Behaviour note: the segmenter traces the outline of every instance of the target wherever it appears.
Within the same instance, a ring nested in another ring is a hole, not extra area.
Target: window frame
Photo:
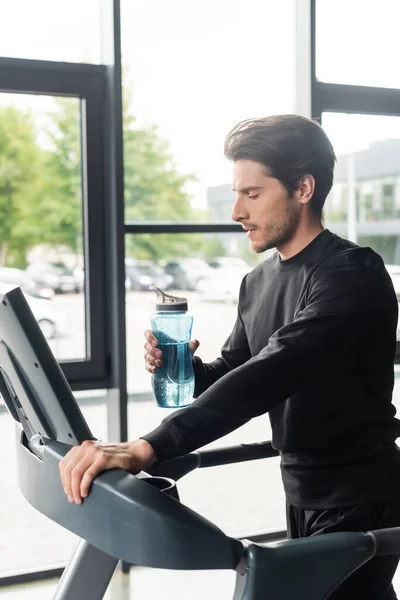
[[[110,374],[107,358],[109,352],[107,348],[106,329],[107,319],[105,285],[105,248],[104,203],[105,198],[103,149],[104,145],[104,120],[106,77],[106,67],[102,65],[93,65],[8,58],[0,58],[0,93],[43,95],[80,98],[81,102],[82,128],[82,190],[83,240],[86,272],[85,283],[86,320],[85,335],[86,359],[73,359],[60,362],[61,367],[73,390],[94,389],[109,387]]]
[[[316,22],[317,0],[311,0],[311,114],[312,118],[321,123],[323,112],[333,112],[347,114],[361,114],[375,116],[389,116],[400,117],[400,89],[385,88],[328,83],[318,80],[316,74]],[[400,341],[398,341],[396,347],[395,364],[400,364]]]

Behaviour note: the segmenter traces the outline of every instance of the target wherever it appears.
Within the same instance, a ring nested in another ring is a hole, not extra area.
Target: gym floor
[[[138,567],[131,569],[130,575],[125,575],[117,570],[103,600],[160,600],[189,600],[205,600],[228,600],[232,600],[235,581],[235,576],[234,572],[218,571],[195,572],[158,570]],[[39,583],[0,588],[0,600],[52,600],[57,586],[57,581],[50,581]]]
[[[135,567],[128,576],[117,571],[103,600],[161,600],[204,600],[205,596],[209,600],[232,600],[235,581],[235,575],[230,572],[217,572],[211,571],[201,572],[165,571]],[[2,600],[52,600],[57,586],[57,581],[51,581],[44,583],[30,584],[0,589],[0,596]],[[396,591],[400,594],[400,568],[394,579]]]

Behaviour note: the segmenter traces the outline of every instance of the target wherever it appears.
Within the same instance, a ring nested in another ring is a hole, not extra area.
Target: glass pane
[[[147,289],[151,285],[156,285],[188,298],[189,311],[194,315],[193,337],[200,340],[199,356],[205,361],[211,361],[219,356],[221,347],[231,331],[236,318],[239,287],[243,276],[258,262],[265,259],[266,255],[256,255],[249,250],[245,232],[236,234],[136,235],[126,236],[127,261],[126,269],[128,290],[126,296],[127,320],[128,386],[133,401],[129,405],[129,437],[134,438],[151,430],[168,414],[166,410],[157,407],[152,395],[150,374],[145,371],[143,358],[144,330],[150,327],[150,319],[154,308],[155,294]],[[256,462],[202,470],[187,477],[179,485],[183,502],[231,533],[248,532],[257,529],[284,529],[284,502],[278,460],[269,458],[261,464]],[[270,439],[271,435],[268,415],[252,421],[244,427],[210,445],[218,446]],[[149,260],[149,256],[158,258],[158,263]]]
[[[393,280],[396,291],[400,299],[400,117],[392,117],[369,115],[323,113],[322,124],[335,148],[337,159],[333,188],[326,201],[324,215],[326,227],[338,234],[362,245],[371,247],[381,255]],[[397,335],[400,340],[400,327]]]
[[[237,0],[207,1],[193,5],[185,0],[122,0],[122,55],[124,67],[124,141],[126,221],[192,221],[215,222],[230,221],[230,214],[213,210],[208,195],[209,187],[231,183],[231,166],[222,154],[225,135],[238,122],[247,118],[293,112],[294,83],[294,23],[292,2],[262,2],[251,0],[245,5]],[[287,33],[282,44],[282,29]]]
[[[69,62],[101,63],[100,13],[99,0],[86,0],[82,2],[78,0],[59,1],[49,0],[14,0],[10,2],[4,1],[0,3],[0,56],[19,58]]]
[[[285,530],[285,502],[278,458],[270,458],[263,461],[251,461],[247,463],[198,470],[188,475],[179,482],[178,486],[182,502],[219,526],[222,530],[231,535],[246,535],[256,531]],[[128,408],[129,439],[134,439],[154,429],[169,414],[169,410],[158,408],[149,391],[147,395],[133,393]],[[271,439],[271,431],[268,415],[262,415],[239,429],[207,446],[207,448],[227,446],[240,443],[262,441]],[[211,337],[211,329],[203,333],[202,339],[206,340],[207,336]],[[200,348],[197,354],[206,360],[206,355]],[[213,359],[219,355],[215,351]]]
[[[396,0],[382,0],[378,2],[366,2],[362,0],[316,0],[316,77],[322,81],[344,84],[396,88],[400,88],[400,73],[395,60],[398,53],[398,25],[400,18],[400,3]]]
[[[83,291],[84,267],[83,247],[82,196],[81,104],[79,99],[33,95],[0,93],[0,294],[18,286],[22,288],[34,314],[45,335],[56,358],[61,360],[86,358],[85,322],[85,299]]]
[[[245,231],[235,234],[230,233],[206,234],[143,234],[126,236],[126,299],[128,374],[128,388],[131,393],[150,391],[151,387],[149,374],[143,369],[143,331],[150,327],[150,320],[154,307],[156,296],[149,288],[154,285],[188,297],[189,311],[194,315],[193,336],[201,341],[201,357],[208,362],[219,356],[221,346],[230,333],[236,317],[239,288],[243,276],[259,262],[265,259],[266,254],[260,255],[254,254],[250,249]],[[223,268],[224,277],[220,277]]]
[[[2,488],[0,520],[0,554],[2,558],[0,564],[0,577],[10,573],[28,570],[40,570],[54,566],[61,566],[68,561],[79,540],[76,536],[44,516],[33,508],[25,499],[19,489],[17,478],[16,456],[15,449],[15,428],[13,419],[9,415],[2,400],[0,398],[0,478],[3,483]],[[86,400],[82,399],[82,393],[78,399],[83,413],[94,435],[102,439],[106,439],[107,431],[107,410],[101,392],[98,391]]]

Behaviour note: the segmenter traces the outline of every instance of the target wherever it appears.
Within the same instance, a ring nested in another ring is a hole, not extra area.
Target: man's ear
[[[298,183],[298,187],[296,191],[297,196],[299,200],[302,204],[306,204],[310,202],[311,198],[312,198],[315,190],[315,181],[314,177],[310,174],[306,174],[300,179]]]

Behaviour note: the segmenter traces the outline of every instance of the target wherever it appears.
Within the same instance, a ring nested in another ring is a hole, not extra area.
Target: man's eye
[[[248,198],[251,199],[257,199],[259,196],[259,194],[255,194],[253,195],[248,195]]]

